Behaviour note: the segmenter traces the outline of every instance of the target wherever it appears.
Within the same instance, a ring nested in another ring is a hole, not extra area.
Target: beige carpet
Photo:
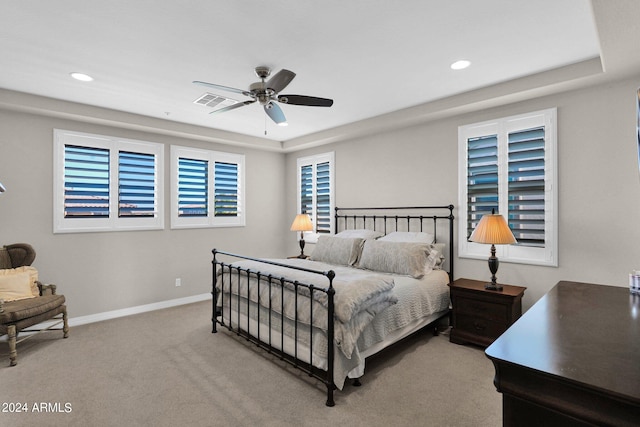
[[[492,385],[493,367],[480,348],[449,343],[446,333],[434,338],[428,330],[410,338],[368,361],[362,387],[347,386],[335,395],[336,407],[325,407],[325,389],[320,383],[286,366],[246,342],[226,333],[211,334],[210,303],[204,302],[71,328],[69,339],[63,340],[59,331],[42,334],[18,345],[18,366],[9,367],[6,342],[0,342],[0,426],[328,426],[337,425],[360,426],[501,426],[501,396]],[[17,410],[15,403],[28,412],[9,413],[4,410]]]

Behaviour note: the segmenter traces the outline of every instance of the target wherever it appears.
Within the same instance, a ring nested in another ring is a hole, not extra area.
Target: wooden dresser
[[[522,310],[521,300],[526,288],[512,285],[503,285],[503,291],[486,290],[485,286],[487,282],[467,279],[456,279],[450,286],[452,305],[452,328],[450,334],[450,341],[458,344],[471,343],[486,347],[502,334],[512,324],[521,316]]]
[[[503,395],[503,425],[523,427],[532,426],[640,426],[640,296],[630,294],[628,288],[562,281],[544,296],[485,351],[495,366],[495,386]]]

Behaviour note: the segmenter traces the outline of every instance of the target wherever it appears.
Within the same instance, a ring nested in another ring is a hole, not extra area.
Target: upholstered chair
[[[30,244],[19,243],[0,247],[0,336],[8,335],[10,366],[17,365],[17,344],[35,335],[30,333],[18,341],[18,334],[22,332],[30,332],[37,333],[52,330],[62,330],[64,339],[68,337],[68,331],[67,312],[64,295],[56,295],[56,286],[49,284],[45,285],[38,280],[38,272],[31,265],[35,258],[35,251]],[[47,321],[54,321],[49,326],[38,329],[26,329]],[[62,323],[63,328],[54,328]]]

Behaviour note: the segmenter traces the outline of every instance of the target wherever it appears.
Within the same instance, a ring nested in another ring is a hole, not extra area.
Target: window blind
[[[309,214],[315,225],[315,231],[319,233],[331,233],[331,175],[330,162],[324,162],[315,164],[315,175],[314,172],[314,165],[305,165],[300,168],[301,178],[301,208],[300,212]]]
[[[208,188],[208,168],[209,162],[205,160],[192,159],[179,157],[178,162],[178,215],[181,217],[200,217],[207,216],[209,211]]]
[[[314,192],[313,165],[305,165],[300,168],[301,192],[301,201],[300,212],[303,214],[309,214],[313,222],[315,214],[313,207]]]
[[[544,247],[545,243],[545,127],[538,127],[508,134],[508,223],[520,245]]]
[[[498,141],[497,134],[467,139],[468,152],[467,159],[467,240],[484,214],[492,214],[492,209],[499,213],[498,160]]]
[[[121,151],[118,154],[118,213],[119,217],[152,217],[156,215],[156,166],[155,155],[150,154]]]
[[[238,164],[234,163],[215,162],[214,175],[214,216],[218,217],[223,216],[239,216],[239,200],[238,195],[239,185]]]
[[[316,209],[317,215],[316,228],[316,232],[321,233],[331,233],[331,203],[330,162],[317,163],[316,170]]]
[[[70,145],[64,145],[64,218],[99,217],[109,217],[109,175],[110,165],[108,149],[93,148]]]

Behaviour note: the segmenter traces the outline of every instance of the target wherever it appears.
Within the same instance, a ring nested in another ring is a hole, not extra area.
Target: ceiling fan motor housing
[[[269,67],[263,66],[259,66],[255,68],[255,73],[258,77],[262,79],[266,79],[271,74],[271,70]]]

